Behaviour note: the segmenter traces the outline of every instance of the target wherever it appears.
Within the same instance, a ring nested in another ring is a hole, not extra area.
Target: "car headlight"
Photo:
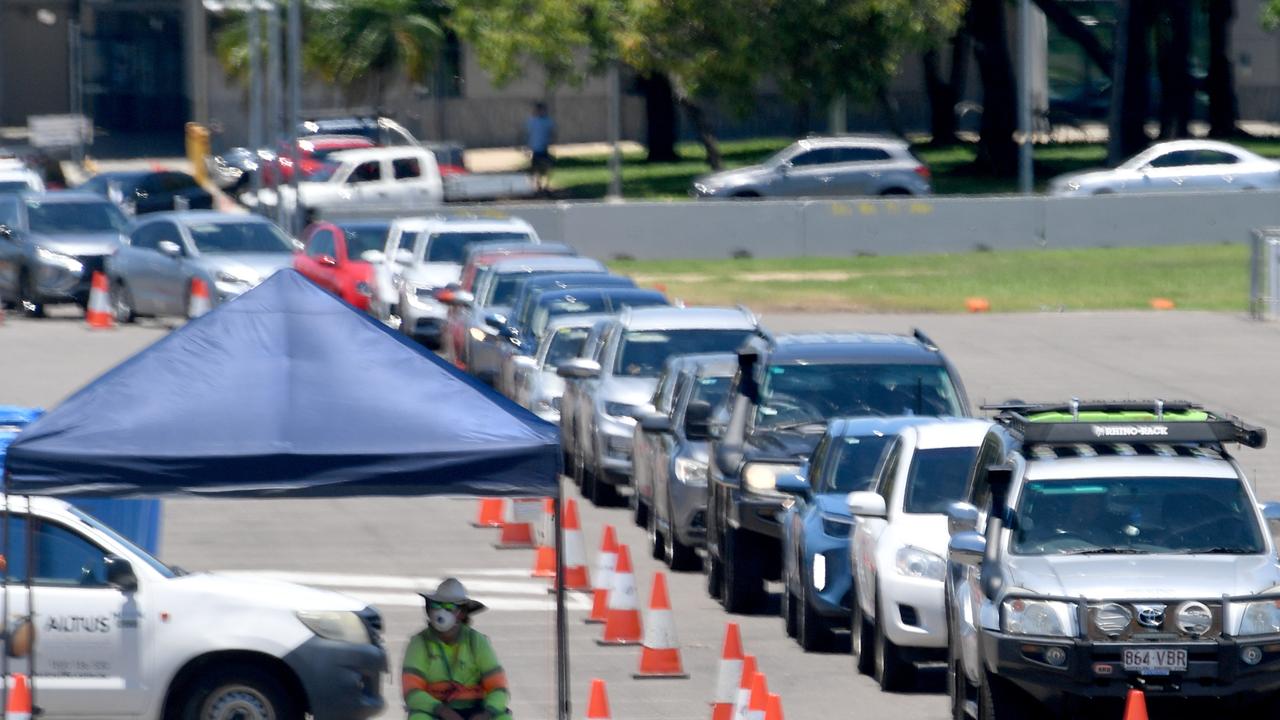
[[[1280,600],[1267,600],[1247,603],[1244,610],[1238,635],[1259,635],[1280,633]]]
[[[616,402],[605,402],[603,408],[606,415],[612,416],[618,418],[627,418],[632,419],[644,410],[642,406]]]
[[[716,192],[716,188],[703,183],[694,183],[693,186],[696,193],[704,195],[712,195]]]
[[[946,561],[938,555],[923,549],[911,546],[905,546],[896,551],[895,564],[898,573],[906,577],[921,578],[941,581],[945,578],[946,570]]]
[[[1075,637],[1075,610],[1073,604],[1057,601],[1041,601],[1019,598],[1005,601],[1002,605],[1003,613],[1003,625],[1005,632],[1017,635],[1060,637]]]
[[[364,623],[356,613],[347,611],[301,611],[296,614],[300,622],[319,637],[335,641],[362,644],[372,642],[369,633]]]
[[[220,270],[215,273],[215,281],[230,284],[252,284],[251,280],[239,276],[225,271]]]
[[[39,261],[65,270],[71,273],[81,273],[84,268],[83,264],[75,257],[41,247],[37,247],[35,251]]]
[[[1213,621],[1213,615],[1209,608],[1201,602],[1195,601],[1188,601],[1179,605],[1174,613],[1175,625],[1185,633],[1195,636],[1203,635],[1211,628]]]
[[[759,494],[776,494],[776,484],[779,477],[786,475],[799,475],[802,471],[802,466],[795,464],[763,463],[748,463],[743,472],[743,480],[748,491]]]
[[[486,333],[478,327],[469,327],[468,333],[473,340],[477,342],[485,342],[487,337]]]
[[[674,462],[674,473],[677,480],[683,484],[706,485],[708,466],[706,462],[690,458],[677,457]]]

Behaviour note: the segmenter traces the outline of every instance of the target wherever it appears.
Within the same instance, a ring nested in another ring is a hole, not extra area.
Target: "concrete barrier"
[[[1280,225],[1280,192],[1251,192],[1075,197],[1009,196],[707,202],[572,202],[446,206],[445,211],[518,216],[530,222],[545,240],[568,242],[584,254],[605,259],[695,259],[702,258],[891,255],[1025,249],[1148,246],[1247,242],[1253,228]],[[395,215],[383,209],[370,208],[368,214]]]

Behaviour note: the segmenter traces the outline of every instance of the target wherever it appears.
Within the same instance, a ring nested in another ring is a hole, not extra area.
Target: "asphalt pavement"
[[[231,500],[176,500],[166,500],[161,558],[191,570],[221,570],[282,578],[347,592],[376,604],[385,614],[393,671],[387,678],[388,717],[402,717],[398,701],[398,661],[407,637],[423,625],[418,589],[430,589],[443,576],[457,574],[492,610],[477,617],[476,626],[491,636],[509,674],[517,717],[554,717],[553,616],[546,581],[529,578],[533,552],[493,549],[497,531],[471,528],[477,502],[469,499]],[[764,322],[774,330],[926,330],[956,364],[974,403],[1009,399],[1140,398],[1193,399],[1273,429],[1280,428],[1280,407],[1275,376],[1280,358],[1280,325],[1256,323],[1234,314],[1126,312],[955,316],[821,314],[766,315]],[[926,670],[915,692],[881,694],[870,680],[855,674],[848,654],[805,654],[787,637],[777,616],[729,617],[707,595],[701,574],[679,573],[669,577],[672,604],[689,680],[634,680],[640,649],[597,647],[600,627],[584,625],[587,597],[572,598],[570,614],[574,715],[583,716],[590,677],[606,678],[615,719],[707,718],[725,620],[741,622],[745,649],[759,657],[772,691],[779,693],[791,718],[839,717],[938,720],[947,716],[941,669]],[[93,332],[71,318],[36,321],[10,318],[0,326],[0,402],[51,406],[107,369],[165,335],[169,326],[156,324]],[[601,510],[582,504],[586,544],[593,563],[604,523],[614,524],[636,563],[639,597],[646,602],[658,563],[649,557],[645,535],[622,509]],[[1280,447],[1240,451],[1236,453],[1264,500],[1280,498]]]

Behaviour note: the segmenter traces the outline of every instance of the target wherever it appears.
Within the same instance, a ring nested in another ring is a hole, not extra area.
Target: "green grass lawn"
[[[1176,247],[984,252],[887,257],[709,260],[618,261],[609,264],[615,271],[634,276],[641,285],[663,287],[669,295],[692,304],[745,304],[757,311],[798,310],[837,310],[877,312],[964,312],[967,297],[987,298],[993,311],[1090,310],[1146,309],[1154,297],[1171,299],[1179,309],[1245,311],[1248,297],[1248,249],[1243,245],[1201,245]]]
[[[623,196],[629,199],[687,199],[693,178],[709,171],[701,144],[685,142],[678,145],[677,150],[682,159],[678,162],[646,164],[642,152],[624,153]],[[974,145],[963,144],[945,148],[935,148],[925,145],[915,146],[916,154],[932,169],[935,192],[939,194],[976,194],[1011,193],[1016,191],[1016,180],[993,178],[977,173],[972,165],[975,154]],[[552,175],[553,184],[561,196],[574,199],[603,198],[610,180],[606,155],[559,159]],[[1043,189],[1050,178],[1063,173],[1104,166],[1106,153],[1103,144],[1080,144],[1041,145],[1035,149],[1035,173],[1038,189]],[[726,169],[757,163],[792,142],[787,138],[757,138],[722,142],[721,147]],[[1245,140],[1239,144],[1265,156],[1280,158],[1280,140]]]

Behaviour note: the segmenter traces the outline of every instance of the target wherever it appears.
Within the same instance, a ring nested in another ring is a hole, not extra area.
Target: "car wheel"
[[[948,654],[947,677],[951,720],[970,720],[968,710],[966,706],[970,696],[970,686],[960,664],[959,650],[954,641],[949,639],[948,646]]]
[[[828,650],[831,644],[831,635],[829,623],[815,609],[809,599],[809,587],[806,583],[802,588],[795,611],[798,615],[797,630],[797,636],[801,646],[805,651],[814,652]],[[804,582],[803,576],[800,581]]]
[[[645,525],[653,559],[666,562],[667,561],[666,548],[666,544],[663,538],[663,534],[658,529],[656,513],[650,510],[645,515]],[[639,494],[633,490],[633,497]]]
[[[1011,720],[1037,716],[1037,711],[1030,699],[1005,679],[984,671],[979,692],[979,709],[978,720]]]
[[[753,613],[759,606],[763,593],[763,580],[758,565],[752,542],[742,531],[729,530],[725,534],[725,541],[723,561],[721,602],[726,611],[737,614]]]
[[[45,304],[40,301],[29,271],[23,270],[19,279],[19,304],[25,316],[33,318],[41,318],[45,316]]]
[[[732,193],[729,197],[737,199],[759,199],[761,196],[759,192],[747,190]]]
[[[904,659],[902,651],[886,636],[879,616],[874,623],[874,677],[882,691],[891,692],[900,690],[909,686],[913,678],[914,667],[912,663]],[[878,616],[883,615],[884,609],[878,605]]]
[[[853,596],[853,604],[851,627],[851,652],[854,658],[856,670],[859,674],[872,675],[874,670],[874,659],[872,653],[874,639],[870,624],[864,614],[855,592]]]
[[[794,597],[789,587],[787,587],[785,583],[781,594],[781,604],[780,613],[783,619],[785,633],[788,637],[795,638],[797,635],[797,620],[795,608],[796,604]]]
[[[886,189],[880,192],[880,196],[906,196],[912,194],[910,191],[903,188],[897,188],[895,187]]]
[[[230,667],[203,674],[188,691],[179,716],[184,720],[302,720],[303,714],[296,700],[273,674],[254,667]]]
[[[708,551],[704,561],[704,570],[706,574],[708,596],[714,599],[719,599],[721,595],[723,570],[723,565],[715,555]]]
[[[629,499],[629,504],[631,508],[634,522],[638,527],[644,528],[648,528],[650,512],[648,506],[642,498],[637,488],[634,490]]]
[[[123,281],[119,281],[112,287],[111,298],[114,317],[116,322],[122,324],[132,323],[136,318],[133,300],[131,293]]]
[[[697,569],[700,564],[700,560],[694,547],[685,544],[680,541],[675,526],[674,513],[668,499],[667,512],[668,521],[667,530],[663,535],[666,559],[672,571],[689,571]]]

